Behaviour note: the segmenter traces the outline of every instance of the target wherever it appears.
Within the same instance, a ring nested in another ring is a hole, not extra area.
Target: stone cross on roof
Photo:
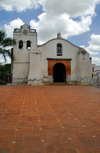
[[[57,38],[61,38],[61,33],[59,33],[61,32],[57,33]]]

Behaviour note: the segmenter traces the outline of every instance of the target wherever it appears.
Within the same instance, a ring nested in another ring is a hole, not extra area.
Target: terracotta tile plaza
[[[48,85],[46,86],[0,86],[0,153],[100,153],[100,89],[95,88],[90,86],[65,86],[61,85],[56,86],[52,85]]]

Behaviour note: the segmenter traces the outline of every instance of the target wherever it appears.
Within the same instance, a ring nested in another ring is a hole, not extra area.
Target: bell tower
[[[23,25],[19,28],[21,29],[14,29],[13,36],[13,37],[16,41],[16,45],[13,46],[13,53],[14,57],[13,64],[13,83],[19,83],[17,84],[25,82],[27,83],[28,73],[29,75],[30,58],[30,52],[35,49],[37,48],[37,34],[36,29],[31,29],[29,28],[31,27],[26,24]]]

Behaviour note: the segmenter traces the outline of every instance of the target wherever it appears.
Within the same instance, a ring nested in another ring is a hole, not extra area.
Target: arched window
[[[57,56],[62,56],[62,44],[57,44]]]
[[[27,49],[30,49],[31,47],[31,42],[29,41],[27,41]]]
[[[19,49],[23,48],[23,41],[21,39],[19,42]]]

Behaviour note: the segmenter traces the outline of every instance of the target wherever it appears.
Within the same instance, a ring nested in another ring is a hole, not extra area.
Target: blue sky
[[[38,44],[41,44],[55,37],[60,30],[62,37],[66,39],[72,43],[78,46],[80,46],[84,48],[89,52],[91,57],[92,57],[92,63],[95,63],[96,65],[100,65],[100,0],[49,0],[51,1],[43,0],[26,0],[22,1],[18,0],[2,0],[4,1],[0,1],[0,29],[4,28],[6,31],[8,37],[13,37],[13,32],[14,28],[18,28],[25,23],[29,25],[32,28],[36,29],[38,33]],[[3,62],[3,58],[0,54],[0,62]],[[8,57],[8,62],[10,62],[9,58]]]

